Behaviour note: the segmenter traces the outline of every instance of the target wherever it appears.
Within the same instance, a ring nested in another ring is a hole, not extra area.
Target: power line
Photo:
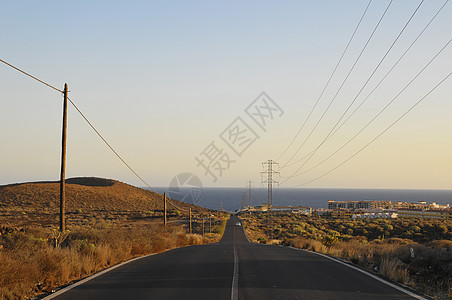
[[[346,163],[357,155],[369,146],[385,133],[397,123],[410,112],[430,95],[437,88],[452,75],[452,72],[451,72],[444,78],[434,87],[425,95],[398,118],[384,130],[382,132],[360,149],[351,156],[335,167],[329,171],[311,180],[299,185],[291,186],[294,187],[298,187],[303,186],[318,180],[329,174],[337,169]]]
[[[169,198],[167,198],[167,202],[177,209],[184,212],[189,212],[190,209],[186,209],[181,207],[177,205]]]
[[[119,154],[101,134],[89,120],[82,112],[72,100],[68,97],[69,102],[71,103],[76,110],[87,123],[115,155],[132,173],[152,191],[158,194],[160,194],[148,184]],[[45,85],[48,87],[61,93],[63,93],[63,91],[34,76],[11,64],[1,59],[0,58],[0,62],[1,62],[16,70]],[[189,210],[182,208],[174,203],[168,198],[167,202],[177,209],[183,211],[187,212]]]
[[[299,176],[308,172],[316,168],[328,160],[341,150],[351,142],[378,118],[400,95],[414,82],[437,57],[452,41],[451,38],[440,50],[426,65],[422,68],[396,96],[382,109],[378,113],[360,130],[350,139],[343,145],[329,156],[323,160],[319,163],[307,170],[303,172],[293,175],[284,181],[286,181],[293,177]]]
[[[399,63],[406,55],[409,51],[422,35],[443,9],[450,0],[446,0],[445,2],[425,26],[396,62],[393,65],[372,90],[366,97],[354,110],[335,130],[328,138],[329,139],[340,130],[345,123],[360,109],[363,104],[367,102],[367,101],[375,91],[382,83]],[[315,149],[298,160],[290,164],[287,164],[286,167],[289,167],[297,164],[305,159],[313,153]],[[304,174],[314,168],[312,168],[299,174]]]
[[[405,30],[425,0],[422,0],[417,7],[410,17],[389,48],[381,59],[357,94],[343,113],[339,119],[327,135],[319,145],[315,149],[308,158],[291,176],[295,174],[308,163],[315,154],[325,143],[332,135],[334,131],[350,109],[353,105],[361,93],[370,81],[373,76],[379,68],[393,47]]]
[[[332,135],[333,135],[343,126],[370,97],[381,84],[393,70],[398,64],[405,56],[421,36],[434,20],[442,10],[449,1],[450,0],[446,0],[445,2],[430,20],[414,40],[410,45],[404,52],[400,57],[389,70],[372,90],[366,97],[356,108],[342,123],[333,133]]]
[[[18,68],[1,59],[0,58],[0,62],[1,62],[18,71],[26,75],[43,84],[61,93],[63,93],[63,91],[45,82]]]
[[[108,147],[132,173],[148,187],[152,192],[158,193],[131,167],[107,141],[94,126],[71,99],[68,97],[69,102],[71,103],[76,110],[94,131]],[[50,88],[55,90],[63,94],[63,91],[30,74],[11,64],[1,59],[0,58],[0,62],[1,62],[16,70],[45,85]]]
[[[294,158],[306,143],[309,139],[320,123],[323,119],[326,114],[327,113],[348,79],[361,57],[368,45],[375,33],[382,21],[390,7],[393,1],[391,0],[383,13],[368,39],[365,44],[352,66],[337,91],[317,122],[313,128],[300,146],[290,158],[282,167],[283,168]]]
[[[287,151],[295,141],[303,129],[310,118],[312,114],[330,83],[339,66],[349,47],[351,43],[354,38],[356,33],[362,22],[367,12],[369,7],[372,2],[372,0],[370,0],[363,13],[349,40],[339,59],[328,80],[318,98],[314,105],[311,109],[307,117],[302,125],[294,137],[284,150],[279,156],[277,160],[281,160],[280,159]]]
[[[88,124],[101,139],[108,147],[127,168],[139,179],[149,188],[153,191],[157,193],[137,172],[126,162],[110,144],[100,133],[94,126],[81,111],[69,97],[68,99],[77,111]]]
[[[297,173],[301,167],[305,165],[307,161],[290,176],[286,177],[287,179],[284,180],[283,183],[291,178],[304,174],[320,165],[331,157],[338,152],[348,144],[355,138],[365,129],[382,113],[410,86],[425,70],[442,52],[452,41],[450,38],[449,40],[430,60],[409,82],[381,111],[372,119],[354,136],[345,144],[337,150],[331,155],[322,161],[318,164],[306,171],[305,172]],[[332,136],[330,134],[320,145],[320,146],[329,138]],[[311,155],[308,159],[312,157],[313,153],[311,151]],[[342,126],[344,124],[344,123],[340,125]],[[318,149],[317,147],[314,151]]]

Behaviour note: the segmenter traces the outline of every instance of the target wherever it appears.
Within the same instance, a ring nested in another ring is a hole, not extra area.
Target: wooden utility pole
[[[189,232],[191,235],[192,231],[192,215],[191,208],[189,208]]]
[[[65,83],[64,91],[63,116],[62,140],[62,149],[61,164],[60,187],[60,231],[64,233],[66,225],[65,222],[65,179],[66,157],[66,151],[67,129],[67,103],[68,85]]]
[[[164,226],[166,226],[167,222],[167,210],[166,199],[167,201],[166,196],[166,191],[163,196],[164,204]]]
[[[205,232],[204,227],[204,220],[205,222],[204,217],[203,215],[202,220],[202,236],[204,236],[204,230]]]

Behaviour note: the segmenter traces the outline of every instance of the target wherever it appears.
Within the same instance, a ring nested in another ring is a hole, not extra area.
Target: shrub
[[[299,238],[295,238],[292,242],[291,246],[302,249],[304,249],[316,252],[325,252],[326,248],[320,241],[309,239]]]
[[[0,242],[4,249],[0,249],[0,299],[18,299],[28,297],[44,291],[50,291],[56,287],[92,274],[105,268],[134,257],[161,251],[179,246],[198,244],[219,240],[219,234],[214,234],[204,239],[200,235],[190,234],[185,234],[184,229],[179,225],[164,226],[147,223],[145,227],[136,225],[130,228],[119,227],[88,229],[78,229],[68,232],[64,240],[54,243],[55,230],[50,232],[43,229],[24,232],[14,232],[0,235]]]
[[[266,244],[267,243],[267,239],[264,237],[258,237],[257,239],[258,243]]]
[[[441,248],[452,250],[452,240],[438,240],[431,242],[431,244],[430,244],[432,247]]]
[[[399,282],[403,284],[407,284],[409,281],[409,274],[408,270],[404,267],[404,265],[399,259],[395,258],[384,258],[381,263],[380,266],[380,273],[384,276],[394,281]]]
[[[276,228],[280,228],[281,232],[275,231],[275,239],[282,239],[282,244],[327,254],[345,259],[363,267],[381,272],[385,276],[396,281],[411,285],[422,292],[432,295],[440,293],[448,293],[452,283],[452,220],[391,219],[364,219],[360,220],[327,218],[321,217],[308,217],[299,215],[278,213],[274,214],[273,223]],[[262,214],[254,213],[250,215],[242,216],[247,220],[245,228],[249,237],[257,237],[263,235],[266,229],[266,218]],[[260,237],[259,242],[265,240]]]

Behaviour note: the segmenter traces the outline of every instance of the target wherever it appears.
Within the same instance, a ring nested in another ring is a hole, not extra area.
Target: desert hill
[[[112,215],[135,216],[156,216],[163,208],[163,202],[162,195],[126,184],[115,180],[90,177],[72,178],[66,180],[66,210],[69,219],[84,219],[97,218],[112,219]],[[25,218],[24,222],[40,221],[45,223],[44,218],[51,222],[58,218],[59,206],[59,182],[35,182],[0,186],[0,217],[3,223],[8,218],[11,222],[18,218]],[[171,201],[184,210],[191,207],[194,212],[208,211],[202,208],[174,200]],[[168,204],[168,210],[177,209],[173,206]]]

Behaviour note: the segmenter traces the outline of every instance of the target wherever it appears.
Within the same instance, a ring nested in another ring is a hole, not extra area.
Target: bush
[[[266,244],[267,243],[267,239],[264,237],[258,237],[257,242],[262,244]]]
[[[314,216],[310,217],[286,213],[274,214],[273,225],[282,231],[275,231],[275,238],[282,240],[282,244],[339,257],[368,269],[378,271],[384,276],[395,281],[410,285],[425,293],[433,295],[440,293],[448,293],[452,283],[452,220],[392,219],[365,219],[361,220],[325,218]],[[264,234],[266,221],[265,215],[254,213],[250,215],[242,215],[246,223],[245,228],[249,237],[258,237]],[[258,242],[262,242],[265,238],[257,238]]]
[[[404,284],[408,284],[409,280],[409,274],[408,270],[404,267],[404,265],[399,259],[395,258],[384,258],[381,263],[380,266],[380,273],[384,276],[394,281]]]
[[[297,238],[292,241],[291,246],[302,249],[304,249],[316,252],[321,252],[321,253],[325,252],[326,248],[320,241],[309,239],[299,238]]]
[[[196,245],[219,240],[219,235],[215,234],[208,238],[203,239],[200,235],[190,234],[185,234],[184,229],[179,225],[170,226],[152,225],[147,224],[146,226],[135,226],[131,228],[116,227],[112,228],[80,229],[67,233],[67,237],[57,248],[53,239],[55,231],[49,232],[43,229],[26,232],[14,232],[0,236],[0,241],[3,247],[0,251],[0,299],[13,299],[29,297],[41,292],[49,292],[59,286],[92,274],[105,268],[134,257],[162,251],[179,246]]]

